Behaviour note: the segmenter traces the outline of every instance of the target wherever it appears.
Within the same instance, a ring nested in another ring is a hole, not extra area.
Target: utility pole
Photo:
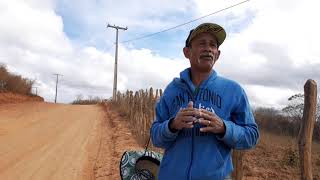
[[[58,81],[58,77],[63,75],[59,74],[53,74],[56,75],[56,87],[55,100],[55,104],[57,99],[57,95]]]
[[[35,95],[37,95],[37,91],[38,87],[39,84],[38,84],[36,79],[34,79],[32,86],[32,87],[31,91],[34,89],[35,89]],[[32,93],[33,92],[31,92],[31,93]]]
[[[37,87],[36,86],[31,88],[35,88],[35,95],[37,95]]]
[[[113,100],[116,101],[117,85],[117,69],[118,53],[118,31],[119,29],[123,30],[127,30],[128,29],[126,26],[126,28],[118,26],[113,25],[113,26],[108,24],[107,27],[108,29],[108,27],[115,28],[116,30],[116,42],[115,57],[114,75],[113,91]]]

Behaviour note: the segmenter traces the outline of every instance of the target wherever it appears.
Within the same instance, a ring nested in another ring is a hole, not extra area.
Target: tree
[[[82,94],[78,94],[77,96],[76,94],[76,101],[81,101],[83,99],[83,95]]]
[[[299,93],[301,94],[296,94],[288,98],[288,105],[284,108],[281,110],[284,112],[294,119],[295,120],[301,120],[303,116],[304,104],[304,94],[303,94]],[[319,122],[320,120],[320,100],[319,95],[317,99],[316,121]]]

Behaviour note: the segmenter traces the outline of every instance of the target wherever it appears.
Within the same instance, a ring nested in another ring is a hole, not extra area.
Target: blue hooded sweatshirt
[[[158,176],[159,180],[218,180],[223,179],[231,173],[233,169],[231,153],[231,149],[248,149],[256,145],[259,137],[258,127],[255,121],[245,93],[241,86],[235,82],[219,76],[214,70],[207,80],[203,81],[199,87],[195,87],[192,82],[190,76],[190,67],[180,73],[180,78],[175,78],[166,88],[162,96],[156,106],[156,119],[153,123],[151,129],[151,137],[154,145],[165,149]],[[206,109],[218,115],[223,121],[227,130],[224,135],[205,132],[200,132],[201,125],[196,123],[193,128],[188,129],[186,128],[174,133],[169,130],[169,121],[174,119],[180,108],[186,108],[189,101],[193,101],[195,108],[199,108]]]

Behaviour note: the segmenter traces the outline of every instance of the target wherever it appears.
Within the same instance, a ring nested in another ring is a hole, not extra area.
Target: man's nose
[[[210,53],[214,52],[213,51],[213,48],[209,45],[205,45],[203,49],[203,51]]]
[[[213,51],[213,49],[209,43],[206,43],[204,46],[204,50],[211,52]]]

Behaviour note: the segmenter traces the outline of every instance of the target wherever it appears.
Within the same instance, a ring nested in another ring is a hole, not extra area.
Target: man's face
[[[201,33],[192,40],[189,48],[185,47],[184,50],[185,57],[189,59],[190,60],[191,68],[199,72],[209,72],[211,71],[213,66],[219,57],[220,53],[218,49],[218,47],[217,42],[215,37],[209,33]]]

